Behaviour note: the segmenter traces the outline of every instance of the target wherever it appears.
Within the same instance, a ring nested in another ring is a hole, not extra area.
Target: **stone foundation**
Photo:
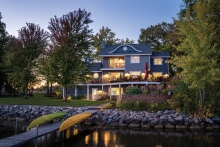
[[[137,101],[141,101],[141,102],[146,104],[155,103],[162,103],[169,99],[171,99],[171,96],[167,95],[159,94],[155,95],[157,94],[141,94],[137,95],[122,95],[121,99],[118,100],[121,102],[131,102],[133,103]]]

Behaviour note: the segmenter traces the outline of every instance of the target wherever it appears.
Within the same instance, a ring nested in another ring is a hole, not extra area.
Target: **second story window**
[[[131,56],[130,59],[131,59],[131,63],[140,63],[140,57],[138,56]]]
[[[162,63],[163,59],[161,58],[154,58],[154,65],[162,65]]]

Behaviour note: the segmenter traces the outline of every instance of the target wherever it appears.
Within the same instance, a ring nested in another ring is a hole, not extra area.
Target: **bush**
[[[136,86],[132,87],[130,86],[126,88],[125,94],[135,95],[138,94],[142,94],[142,90],[138,87]]]
[[[165,89],[164,88],[161,92],[163,93],[161,94],[167,94],[167,90]]]
[[[144,94],[149,94],[149,91],[148,90],[144,90],[143,93]]]
[[[75,96],[71,95],[72,99],[78,99],[76,100],[82,99],[86,99],[88,98],[84,95],[83,94]]]
[[[155,91],[154,94],[157,95],[160,93],[157,91]]]

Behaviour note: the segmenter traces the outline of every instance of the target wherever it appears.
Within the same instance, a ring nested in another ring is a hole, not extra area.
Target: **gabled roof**
[[[108,56],[126,55],[132,54],[147,55],[145,54],[151,55],[152,53],[150,44],[126,44],[120,45],[122,44],[119,44],[115,45],[110,45],[104,46],[106,47],[102,49],[99,55],[102,56],[107,56],[110,55]]]
[[[151,58],[158,57],[170,57],[170,56],[169,52],[165,51],[160,51],[162,52],[152,52]]]

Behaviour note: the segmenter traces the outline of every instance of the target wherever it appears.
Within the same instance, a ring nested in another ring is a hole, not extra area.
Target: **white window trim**
[[[154,65],[163,65],[163,58],[155,58],[153,59]],[[157,64],[155,63],[155,59],[161,59],[161,64]]]
[[[130,63],[133,63],[131,64],[135,63],[134,64],[139,63],[140,63],[140,56],[130,56]],[[138,57],[138,62],[132,62],[132,57]]]

